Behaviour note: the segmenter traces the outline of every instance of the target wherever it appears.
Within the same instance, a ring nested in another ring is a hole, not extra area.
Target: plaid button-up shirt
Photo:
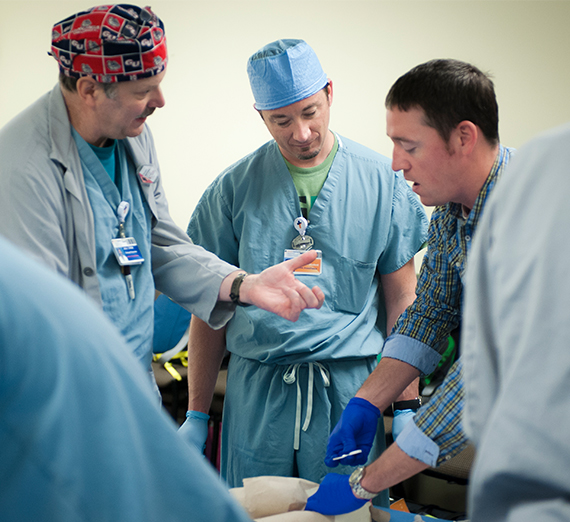
[[[460,204],[451,203],[435,208],[430,221],[428,236],[428,248],[422,264],[416,292],[418,298],[399,318],[390,337],[386,341],[383,354],[412,364],[425,374],[433,371],[442,351],[446,348],[448,335],[460,324],[461,316],[463,285],[462,280],[466,267],[466,260],[475,231],[487,199],[508,163],[514,150],[500,146],[499,152],[488,177],[479,194],[471,211],[466,217]],[[468,441],[463,431],[461,419],[464,405],[464,394],[461,357],[452,367],[442,384],[428,403],[422,407],[397,439],[398,446],[407,454],[432,466],[439,465],[461,451]]]
[[[399,318],[390,336],[384,344],[383,356],[390,357],[409,363],[417,368],[424,374],[430,374],[436,367],[441,355],[447,346],[447,339],[451,332],[460,324],[463,287],[462,280],[466,266],[466,260],[470,245],[483,209],[488,197],[511,157],[514,150],[500,146],[495,162],[469,214],[465,217],[461,204],[452,203],[434,208],[429,227],[427,252],[423,260],[416,290],[417,298]]]

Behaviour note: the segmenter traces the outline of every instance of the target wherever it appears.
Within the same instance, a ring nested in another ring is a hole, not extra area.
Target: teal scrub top
[[[381,294],[380,275],[396,271],[413,258],[426,240],[427,220],[424,209],[401,175],[392,171],[390,159],[339,135],[339,147],[328,176],[310,212],[307,233],[314,238],[314,248],[322,251],[322,274],[317,276],[299,275],[299,279],[309,286],[318,285],[327,297],[320,310],[305,310],[295,324],[254,307],[239,308],[227,327],[226,340],[228,350],[243,357],[267,363],[286,364],[304,361],[365,357],[378,354],[383,344],[385,333],[385,307]],[[284,260],[285,249],[291,248],[291,242],[298,234],[292,223],[301,213],[299,201],[292,178],[276,143],[271,141],[223,172],[207,189],[192,216],[187,232],[193,241],[248,272],[257,273]]]
[[[146,368],[150,368],[152,356],[154,284],[151,263],[151,214],[141,194],[134,167],[121,140],[117,140],[116,151],[117,156],[116,185],[111,179],[101,162],[91,148],[73,128],[72,133],[77,145],[82,166],[86,188],[94,219],[97,265],[97,274],[100,286],[104,310],[121,332],[135,355],[139,358]],[[135,300],[130,299],[125,279],[113,251],[111,240],[118,237],[119,221],[116,212],[121,201],[128,201],[130,209],[125,224],[126,237],[134,237],[145,262],[131,267],[135,290]]]

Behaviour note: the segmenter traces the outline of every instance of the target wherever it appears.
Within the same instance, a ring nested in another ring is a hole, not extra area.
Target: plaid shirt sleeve
[[[452,367],[442,384],[429,402],[420,409],[411,422],[406,425],[396,442],[405,453],[433,467],[438,466],[460,452],[468,442],[462,427],[462,415],[464,404],[464,394],[462,364],[461,357]]]
[[[461,277],[466,249],[464,233],[457,226],[457,218],[447,206],[435,208],[429,224],[427,252],[422,262],[416,292],[417,298],[398,319],[390,337],[386,341],[383,350],[383,356],[391,357],[408,363],[416,367],[424,374],[430,374],[436,367],[441,355],[447,346],[447,337],[460,322],[462,286]]]
[[[435,208],[430,221],[427,252],[422,263],[416,292],[417,298],[398,319],[391,336],[386,339],[382,355],[406,362],[416,367],[425,375],[433,371],[446,347],[449,334],[460,324],[462,293],[463,289],[462,276],[466,267],[467,254],[481,214],[488,196],[508,163],[513,151],[500,145],[499,150],[492,169],[477,198],[468,216],[463,216],[461,205],[451,203]]]
[[[463,267],[463,259],[467,246],[448,232],[454,228],[451,222],[458,219],[445,207],[438,207],[434,212],[430,222],[427,252],[422,262],[417,287],[417,299],[400,317],[393,332],[411,337],[436,349],[446,339],[450,333],[460,322],[462,285],[460,274]]]

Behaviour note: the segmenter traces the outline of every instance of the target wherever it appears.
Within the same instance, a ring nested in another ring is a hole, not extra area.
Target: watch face
[[[360,483],[359,482],[363,475],[364,468],[362,467],[358,467],[358,468],[354,470],[350,476],[349,481],[349,483],[351,486],[355,484]]]
[[[363,467],[359,467],[352,473],[349,479],[349,484],[352,490],[356,496],[362,499],[370,499],[375,497],[378,493],[372,493],[368,491],[361,486],[360,482],[363,477],[365,472]]]

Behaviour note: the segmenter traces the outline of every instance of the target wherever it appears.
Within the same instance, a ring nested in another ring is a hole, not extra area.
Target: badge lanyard
[[[112,242],[113,250],[126,281],[129,295],[132,301],[135,299],[135,293],[134,284],[131,272],[131,265],[143,264],[144,260],[134,237],[126,237],[125,230],[125,224],[126,218],[129,212],[130,206],[128,202],[122,200],[117,209],[117,215],[119,222],[119,237],[111,240]]]
[[[300,250],[304,251],[311,250],[314,245],[314,241],[312,237],[306,234],[306,232],[308,225],[308,220],[303,217],[299,217],[294,220],[294,228],[298,231],[299,235],[295,237],[292,241],[291,245],[292,249],[296,250]]]
[[[307,219],[301,216],[295,219],[293,225],[299,235],[294,238],[291,243],[291,249],[285,249],[284,261],[297,257],[303,253],[312,249],[314,245],[314,239],[306,233],[309,223]],[[316,250],[317,254],[317,258],[311,263],[295,270],[294,273],[308,275],[318,275],[322,273],[322,253],[320,250]]]

